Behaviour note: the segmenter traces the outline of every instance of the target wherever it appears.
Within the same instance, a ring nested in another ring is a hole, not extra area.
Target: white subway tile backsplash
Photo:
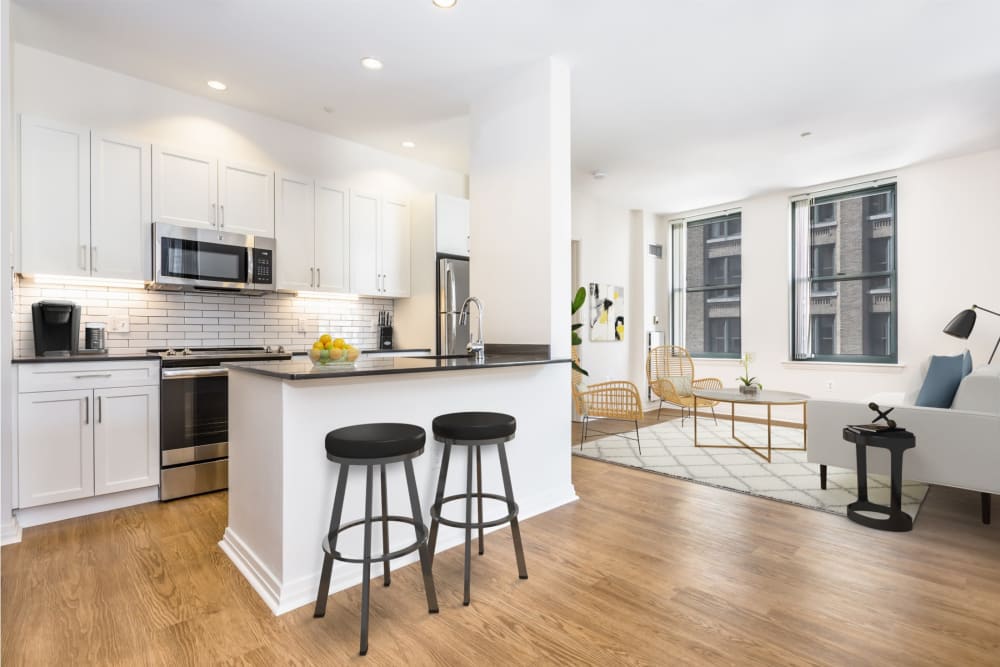
[[[82,306],[81,324],[90,321],[110,322],[112,317],[128,317],[130,333],[107,332],[107,347],[117,349],[242,345],[282,345],[292,351],[306,351],[323,332],[342,338],[363,349],[377,348],[378,331],[374,324],[378,311],[392,311],[393,301],[388,299],[362,298],[356,300],[300,298],[289,293],[259,297],[159,292],[115,287],[88,286],[84,287],[47,284],[41,286],[22,278],[15,286],[14,331],[18,356],[33,355],[33,331],[31,317],[31,303],[45,299],[71,300]],[[306,333],[299,333],[300,322],[305,324]]]

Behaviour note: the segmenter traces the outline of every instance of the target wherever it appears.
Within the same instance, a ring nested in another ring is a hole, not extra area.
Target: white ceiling
[[[456,9],[440,10],[421,0],[16,0],[12,31],[18,41],[456,170],[467,168],[468,101],[521,66],[554,53],[573,65],[573,164],[580,175],[601,168],[609,177],[585,185],[598,196],[634,208],[671,212],[717,204],[776,189],[802,186],[899,167],[935,157],[1000,146],[1000,1],[987,0],[460,0]],[[363,71],[358,60],[367,54],[381,58],[387,66],[380,72]],[[210,77],[227,82],[230,90],[220,94],[206,88]],[[400,148],[403,139],[417,142],[415,151]]]

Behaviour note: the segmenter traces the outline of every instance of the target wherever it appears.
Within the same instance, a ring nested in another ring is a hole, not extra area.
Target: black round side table
[[[903,455],[906,450],[915,447],[915,436],[905,429],[891,429],[875,430],[861,426],[846,426],[843,431],[843,439],[856,445],[858,489],[858,500],[848,505],[846,514],[850,520],[867,527],[885,531],[904,532],[912,530],[913,525],[912,518],[901,509],[902,489],[902,467]],[[890,463],[891,505],[887,506],[871,502],[868,497],[867,474],[867,447],[874,447],[886,449],[890,452]],[[859,512],[869,512],[886,515],[884,519],[861,515]]]

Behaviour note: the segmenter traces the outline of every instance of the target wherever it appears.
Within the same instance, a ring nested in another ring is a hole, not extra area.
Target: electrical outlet
[[[297,325],[297,332],[302,334],[307,333],[307,320],[303,318],[299,318]]]
[[[113,316],[109,319],[108,328],[109,332],[116,333],[130,333],[130,324],[128,316]]]

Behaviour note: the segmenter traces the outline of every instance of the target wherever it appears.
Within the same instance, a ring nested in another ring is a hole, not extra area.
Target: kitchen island
[[[442,446],[434,440],[430,424],[435,416],[449,412],[484,410],[508,413],[517,418],[518,433],[507,449],[521,520],[576,500],[570,474],[570,359],[552,359],[546,354],[487,354],[483,363],[469,358],[361,358],[356,365],[316,368],[307,360],[229,363],[229,520],[220,546],[276,615],[315,601],[322,561],[322,541],[329,523],[338,465],[327,460],[323,441],[327,432],[340,427],[367,422],[404,422],[422,426],[428,434],[424,454],[413,461],[426,524],[441,462]],[[356,466],[350,473],[342,523],[364,516],[364,469]],[[402,465],[388,467],[388,503],[391,514],[407,514],[409,509]],[[502,489],[496,448],[483,449],[483,487],[488,493]],[[336,562],[330,592],[346,589],[361,582],[361,565]],[[446,494],[464,492],[465,451],[454,451]],[[340,534],[338,549],[346,554],[362,554],[362,532],[359,527]],[[442,526],[436,547],[439,552],[462,543],[464,532]],[[413,541],[412,526],[392,525],[389,543],[394,549]],[[485,502],[486,519],[507,513],[503,503]],[[532,533],[530,521],[521,525],[525,543],[545,538]],[[416,553],[391,562],[393,569],[417,560]],[[372,553],[381,552],[380,531],[374,531]],[[510,552],[511,574],[516,581],[514,554]],[[465,511],[456,504],[447,516]],[[378,492],[373,503],[379,513]]]

